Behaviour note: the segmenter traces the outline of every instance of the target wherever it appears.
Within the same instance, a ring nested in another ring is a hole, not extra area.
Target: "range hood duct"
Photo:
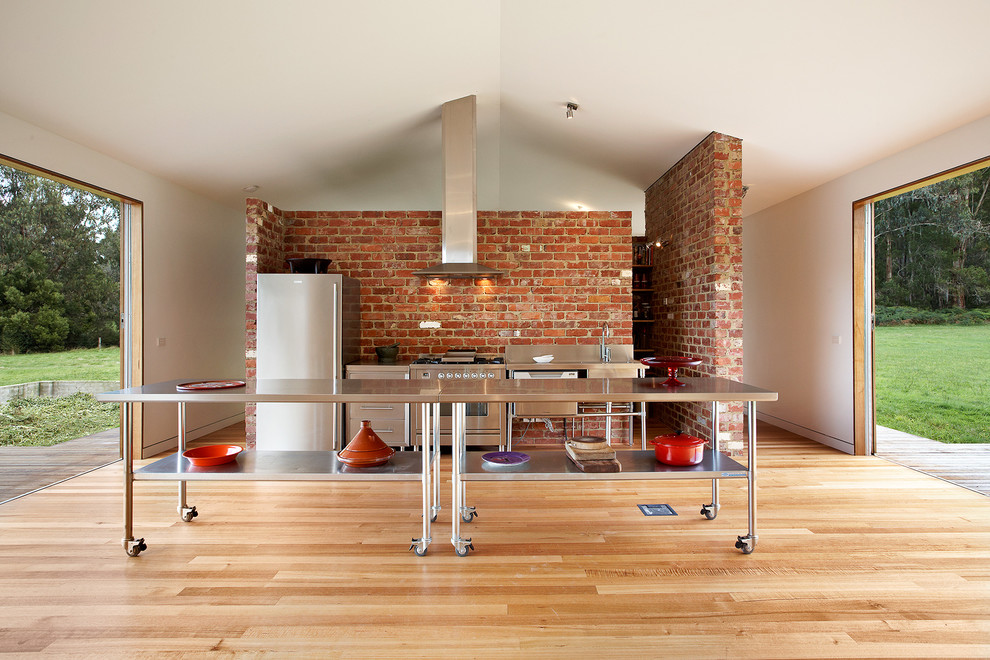
[[[414,272],[414,276],[434,278],[491,277],[502,275],[501,271],[477,263],[477,172],[476,157],[477,129],[476,96],[472,95],[442,104],[442,172],[443,179],[442,202],[442,263]]]

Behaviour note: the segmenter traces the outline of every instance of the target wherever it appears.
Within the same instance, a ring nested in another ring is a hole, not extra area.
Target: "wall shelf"
[[[644,237],[633,238],[633,255],[632,310],[634,354],[644,355],[653,353],[652,324],[656,321],[655,316],[653,280],[653,244]]]

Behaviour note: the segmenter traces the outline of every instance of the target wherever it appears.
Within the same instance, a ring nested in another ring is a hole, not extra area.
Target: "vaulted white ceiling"
[[[244,185],[260,185],[256,195],[286,209],[438,209],[440,205],[440,103],[472,93],[478,96],[480,209],[630,209],[641,223],[644,189],[713,129],[744,139],[745,213],[754,212],[904,148],[990,114],[990,3],[985,0],[761,0],[372,0],[172,0],[168,2],[27,0],[0,0],[0,110],[234,207],[243,205]],[[574,120],[564,119],[568,100],[580,105]]]

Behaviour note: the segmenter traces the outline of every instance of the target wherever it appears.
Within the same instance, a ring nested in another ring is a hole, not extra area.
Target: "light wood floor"
[[[714,522],[697,513],[710,494],[708,482],[470,484],[469,498],[482,515],[466,529],[477,551],[460,559],[449,546],[449,483],[442,490],[445,506],[428,555],[420,558],[405,550],[419,530],[417,483],[210,483],[190,486],[190,500],[202,514],[192,524],[177,521],[174,484],[136,483],[136,531],[150,546],[139,558],[127,558],[120,547],[121,469],[119,463],[0,506],[0,651],[26,655],[40,653],[73,657],[223,657],[236,654],[325,658],[751,658],[990,657],[990,498],[877,458],[850,456],[761,424],[758,549],[747,557],[733,548],[734,537],[746,530],[745,491],[741,481],[723,481],[723,510]],[[646,518],[635,505],[668,503],[680,514],[671,518]]]

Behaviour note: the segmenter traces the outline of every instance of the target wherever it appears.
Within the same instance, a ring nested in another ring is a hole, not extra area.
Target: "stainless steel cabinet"
[[[361,420],[370,420],[372,429],[390,446],[405,447],[410,446],[410,405],[397,401],[388,403],[383,402],[351,403],[346,405],[346,434],[345,443],[356,434],[361,427]],[[403,362],[395,364],[348,364],[345,369],[347,379],[374,379],[379,380],[392,379],[407,380],[409,376],[409,366]]]

